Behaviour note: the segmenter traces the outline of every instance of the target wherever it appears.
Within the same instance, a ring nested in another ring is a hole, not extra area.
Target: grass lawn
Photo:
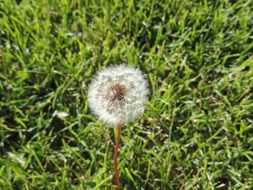
[[[86,190],[93,189],[109,190],[114,189],[112,155],[116,131],[106,126],[91,114],[87,100],[87,87],[94,73],[112,64],[126,63],[134,67],[139,67],[148,79],[151,91],[145,113],[139,120],[123,127],[119,160],[120,179],[126,190],[136,190],[230,189],[252,189],[253,185],[253,0],[247,0],[204,0],[200,1],[194,0],[160,0],[110,0],[106,1],[92,0],[61,0],[57,1],[43,0],[32,1],[26,0],[0,0],[0,189],[9,190],[82,189]]]

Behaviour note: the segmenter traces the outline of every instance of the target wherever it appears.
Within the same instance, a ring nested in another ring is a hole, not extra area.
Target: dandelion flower
[[[94,78],[89,86],[88,93],[88,99],[92,111],[98,118],[107,123],[111,125],[123,125],[128,123],[136,119],[143,114],[146,100],[147,102],[147,96],[149,91],[147,82],[139,69],[132,68],[124,64],[120,64],[122,65],[112,66],[98,73]]]
[[[139,69],[135,69],[128,66],[124,64],[120,64],[122,65],[113,66],[106,69],[98,73],[94,78],[89,86],[88,93],[88,99],[91,108],[94,114],[98,116],[101,120],[113,126],[117,126],[118,131],[115,143],[114,150],[113,158],[114,164],[114,172],[115,182],[117,186],[116,190],[122,190],[122,186],[120,182],[117,158],[118,160],[118,151],[120,143],[121,131],[122,126],[136,119],[143,114],[144,110],[145,103],[147,100],[148,91],[147,82]]]

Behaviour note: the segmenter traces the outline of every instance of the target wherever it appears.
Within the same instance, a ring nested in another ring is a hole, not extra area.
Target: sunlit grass
[[[112,153],[115,132],[98,121],[90,112],[87,102],[86,90],[93,74],[111,64],[126,63],[141,69],[149,81],[151,93],[145,114],[140,120],[125,127],[123,133],[119,163],[121,180],[126,189],[249,189],[253,187],[253,94],[253,4],[251,0],[233,1],[157,1],[151,0],[131,1],[65,1],[31,1],[25,0],[21,1],[1,0],[0,5],[0,161],[0,189],[113,189]]]

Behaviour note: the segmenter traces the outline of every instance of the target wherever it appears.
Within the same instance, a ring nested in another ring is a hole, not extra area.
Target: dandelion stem
[[[113,160],[114,162],[114,173],[115,181],[117,188],[116,186],[116,190],[122,190],[122,186],[120,182],[119,174],[118,169],[118,156],[120,141],[121,133],[122,125],[118,124],[120,125],[117,125],[117,136],[114,148]]]

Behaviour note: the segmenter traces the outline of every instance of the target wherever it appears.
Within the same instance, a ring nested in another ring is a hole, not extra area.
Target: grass
[[[111,64],[126,63],[142,69],[149,81],[151,93],[144,116],[139,120],[126,126],[123,130],[119,161],[121,180],[126,189],[251,189],[253,185],[253,67],[253,2],[249,0],[185,1],[125,0],[103,1],[93,0],[87,1],[75,0],[69,1],[65,0],[55,1],[1,0],[0,5],[0,161],[0,189],[6,190],[31,189],[114,189],[113,176],[112,154],[115,131],[107,127],[91,114],[87,104],[86,90],[93,74]]]

